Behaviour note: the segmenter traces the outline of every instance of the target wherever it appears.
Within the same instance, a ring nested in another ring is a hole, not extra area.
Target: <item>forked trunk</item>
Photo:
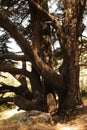
[[[31,81],[32,83],[32,89],[35,93],[36,92],[34,96],[35,96],[36,100],[26,100],[26,103],[24,98],[20,96],[15,97],[14,102],[16,104],[21,106],[19,107],[22,107],[22,102],[20,105],[20,100],[25,102],[24,107],[24,110],[27,106],[29,111],[30,110],[35,109],[35,105],[41,107],[42,100],[41,99],[43,91],[41,91],[41,88],[43,88],[41,83],[40,76],[41,75],[45,82],[46,88],[51,88],[58,94],[59,98],[59,113],[65,113],[69,110],[78,105],[82,103],[81,101],[79,87],[79,51],[78,44],[79,44],[78,40],[80,35],[79,36],[79,31],[83,32],[82,31],[81,27],[84,8],[85,6],[86,0],[64,0],[65,4],[65,9],[63,22],[64,24],[60,26],[59,22],[57,22],[57,18],[55,21],[55,18],[50,15],[39,6],[35,6],[35,11],[33,7],[34,2],[30,0],[29,1],[29,3],[32,2],[31,6],[35,14],[36,21],[32,21],[34,22],[34,30],[36,25],[36,29],[33,35],[34,36],[33,47],[31,47],[29,41],[25,38],[23,33],[5,16],[1,13],[0,14],[0,26],[9,32],[10,34],[16,41],[23,51],[28,60],[31,61],[32,65],[34,68],[32,72],[33,72],[35,82],[33,84],[33,77]],[[58,26],[58,29],[59,33],[62,29],[62,34],[61,32],[58,38],[59,38],[61,47],[63,54],[63,63],[60,69],[60,71],[61,75],[56,73],[52,68],[52,66],[48,64],[51,63],[51,51],[49,37],[49,29],[48,27],[44,29],[43,28],[43,33],[40,27],[46,27],[46,26],[45,19],[41,17],[41,22],[38,16],[38,13],[36,17],[36,12],[42,14],[40,13],[45,13],[48,19],[46,20],[51,20],[54,25],[57,29]],[[42,38],[44,38],[43,42],[41,42]],[[38,51],[38,46],[40,51],[42,52]],[[41,34],[39,37],[40,32],[41,30]],[[37,107],[38,109],[36,110],[41,110]],[[39,93],[36,91],[39,90]],[[41,23],[41,26],[37,26],[40,25]],[[37,44],[40,43],[42,44]],[[41,58],[40,56],[41,53]]]

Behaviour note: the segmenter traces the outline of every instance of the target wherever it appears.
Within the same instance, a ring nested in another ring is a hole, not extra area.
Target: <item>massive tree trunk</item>
[[[64,23],[64,32],[63,37],[60,38],[60,41],[63,54],[63,63],[61,67],[60,68],[60,72],[64,78],[66,85],[66,90],[62,96],[62,102],[60,102],[59,108],[59,112],[65,111],[70,109],[78,105],[82,104],[80,93],[79,82],[79,40],[78,42],[79,36],[80,38],[79,31],[80,31],[82,35],[82,31],[83,31],[81,27],[82,23],[83,13],[85,5],[85,0],[82,4],[82,1],[73,0],[68,0],[64,2],[65,6]],[[81,12],[82,10],[82,14]]]
[[[62,25],[60,21],[55,18],[51,15],[39,5],[33,1],[29,0],[29,3],[33,10],[37,11],[37,13],[34,20],[37,20],[34,22],[33,20],[33,27],[36,28],[37,33],[33,31],[33,47],[31,47],[29,41],[25,38],[23,34],[7,17],[0,13],[0,26],[9,32],[12,37],[14,38],[21,48],[25,55],[26,59],[30,61],[32,63],[33,69],[34,67],[32,75],[28,72],[26,72],[26,75],[30,74],[31,82],[33,91],[39,90],[41,93],[41,95],[39,96],[40,93],[35,93],[35,100],[33,99],[32,101],[28,100],[27,99],[25,103],[23,107],[28,110],[36,108],[33,106],[39,106],[41,101],[40,98],[41,97],[43,92],[41,92],[42,85],[40,81],[40,76],[42,76],[44,80],[46,87],[47,88],[51,88],[58,94],[59,100],[59,113],[63,113],[75,106],[80,104],[82,103],[81,101],[79,89],[79,52],[78,48],[79,28],[81,29],[82,19],[84,9],[86,1],[87,0],[79,0],[81,1],[75,0],[65,0],[64,3],[65,9],[63,25]],[[49,64],[51,61],[50,46],[51,44],[49,40],[49,32],[47,32],[43,33],[43,32],[48,30],[49,31],[49,27],[45,28],[46,29],[41,30],[42,25],[41,22],[45,22],[45,20],[52,21],[50,22],[57,30],[58,36],[60,43],[63,56],[63,63],[61,67],[60,66],[60,71],[61,75],[56,73]],[[18,105],[22,108],[22,102],[20,105],[20,100],[21,100],[25,101],[25,98],[24,98],[20,96],[16,96],[18,97],[14,97],[14,103]],[[46,19],[43,18],[39,19],[39,16],[43,14],[43,15]],[[39,38],[40,29],[42,33],[43,34],[41,34]],[[41,42],[41,38],[46,38],[42,41],[44,42]],[[38,47],[42,51],[43,52],[38,51]],[[36,26],[36,24],[41,24],[39,25],[41,26]],[[33,77],[35,81],[33,84]],[[49,42],[49,46],[47,49],[48,44]],[[19,100],[16,99],[19,97]],[[37,108],[39,110],[40,108],[41,107]],[[44,35],[46,36],[44,37],[42,36]],[[35,84],[37,84],[36,88]],[[42,57],[39,56],[42,55]],[[47,45],[44,44],[46,43]]]

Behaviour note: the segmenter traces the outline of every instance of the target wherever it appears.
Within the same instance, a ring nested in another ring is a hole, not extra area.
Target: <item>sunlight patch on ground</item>
[[[67,126],[66,124],[59,124],[59,122],[56,126],[56,130],[59,130],[57,129],[62,130],[80,130],[76,128],[71,126]]]
[[[17,108],[18,110],[17,106],[16,108],[11,110],[7,110],[3,112],[0,113],[0,120],[4,120],[9,118],[13,116],[18,113],[25,112],[22,110],[18,111]]]
[[[87,97],[84,101],[83,99],[84,103],[84,107],[78,109],[78,112],[75,116],[74,114],[75,118],[74,116],[73,119],[68,122],[60,123],[58,122],[57,124],[53,123],[55,124],[45,124],[37,123],[30,125],[29,122],[25,122],[27,123],[23,122],[22,123],[19,121],[21,114],[21,112],[25,112],[23,111],[17,111],[18,108],[10,110],[6,110],[4,114],[4,112],[2,113],[0,113],[0,130],[87,130]]]

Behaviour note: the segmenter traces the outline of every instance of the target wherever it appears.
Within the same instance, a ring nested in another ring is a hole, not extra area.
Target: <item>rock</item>
[[[21,123],[24,124],[22,123],[29,125],[40,123],[44,123],[51,124],[52,120],[52,118],[50,114],[48,113],[43,112],[34,110],[27,112],[20,113],[22,114],[20,115],[18,123],[21,125]]]

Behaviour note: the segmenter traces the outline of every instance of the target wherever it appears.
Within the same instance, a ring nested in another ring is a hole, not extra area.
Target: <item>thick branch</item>
[[[0,98],[0,105],[1,105],[8,102],[13,102],[13,97],[7,97],[5,98]]]
[[[33,98],[33,94],[29,91],[25,92],[25,89],[23,85],[22,87],[22,85],[18,87],[10,86],[7,85],[3,83],[1,83],[2,86],[0,88],[0,94],[8,92],[13,92],[17,95],[20,95],[28,98],[31,99]]]
[[[26,76],[30,78],[31,78],[31,72],[27,71],[28,70],[16,68],[8,65],[4,65],[0,66],[0,71],[12,73],[10,74],[21,74]]]
[[[17,95],[22,95],[22,92],[20,91],[20,87],[15,87],[6,85],[2,85],[2,87],[0,87],[0,94],[4,93],[5,92],[13,92]]]
[[[14,97],[14,104],[18,106],[20,107],[18,108],[29,111],[32,110],[38,110],[42,111],[40,110],[45,111],[43,104],[42,106],[43,102],[41,99],[40,95],[39,95],[33,100],[32,101],[25,98],[21,96],[17,95]]]
[[[62,49],[65,49],[63,42],[64,43],[63,41],[65,41],[65,34],[62,23],[59,19],[55,17],[48,12],[46,12],[48,11],[44,9],[40,6],[42,5],[40,5],[36,2],[32,0],[28,0],[28,1],[30,5],[33,9],[34,11],[35,9],[36,13],[37,11],[40,16],[44,15],[42,16],[45,17],[47,20],[47,22],[45,22],[51,24],[55,29],[56,27],[56,32],[60,45]]]
[[[60,45],[63,51],[64,49],[65,51],[65,44],[63,44],[65,41],[66,40],[65,37],[64,27],[62,26],[64,26],[60,20],[60,19],[57,18],[52,15],[48,12],[46,11],[48,10],[43,9],[41,5],[36,2],[32,0],[28,0],[29,3],[33,9],[34,10],[37,12],[38,12],[39,15],[46,18],[47,19],[47,23],[49,23],[54,27],[56,28],[56,32]]]
[[[42,75],[45,80],[51,84],[48,85],[51,85],[53,87],[55,86],[54,90],[55,89],[59,90],[64,88],[63,80],[61,76],[59,75],[52,69],[44,63],[41,59],[33,50],[30,45],[29,41],[27,41],[27,40],[24,36],[22,32],[20,31],[19,30],[6,16],[3,16],[0,12],[0,26],[9,32],[11,36],[15,39],[25,54],[28,59],[32,61],[31,62],[39,74]]]
[[[14,97],[12,97],[0,98],[0,105],[1,105],[8,102],[12,102],[16,105],[21,109],[29,111],[30,110],[41,110],[42,109],[42,111],[44,111],[46,110],[42,108],[41,107],[40,104],[42,104],[39,100],[39,98],[36,98],[36,99],[32,101],[25,98],[21,96],[17,95]]]
[[[38,12],[38,13],[41,17],[43,14],[43,18],[44,17],[48,20],[46,21],[51,21],[53,26],[60,32],[57,33],[60,33],[61,28],[62,24],[61,26],[61,21],[49,13],[48,12],[48,11],[43,8],[42,7],[42,6],[37,3],[36,2],[32,0],[28,0],[29,3],[36,12]]]
[[[19,96],[12,97],[0,98],[0,105],[1,105],[8,102],[12,102],[16,105],[19,106],[20,109],[27,110],[38,109],[36,108],[37,102],[38,101],[33,102],[35,101],[31,101],[23,97],[18,95]]]
[[[41,110],[45,111],[44,106],[43,104],[42,106],[43,102],[42,104],[43,100],[42,95],[38,93],[38,95],[37,93],[35,97],[31,92],[27,93],[29,94],[27,96],[24,92],[23,94],[22,86],[18,87],[9,86],[5,84],[1,84],[4,86],[0,87],[0,92],[4,92],[4,90],[8,92],[11,91],[9,92],[14,92],[16,95],[13,97],[7,97],[5,98],[1,97],[0,100],[0,105],[1,105],[8,102],[12,102],[16,105],[21,109],[26,110],[30,110],[34,109],[37,110]],[[33,97],[33,95],[34,96],[34,100]]]
[[[0,54],[0,60],[6,59],[10,59],[18,61],[28,61],[28,59],[23,55],[10,54]]]

